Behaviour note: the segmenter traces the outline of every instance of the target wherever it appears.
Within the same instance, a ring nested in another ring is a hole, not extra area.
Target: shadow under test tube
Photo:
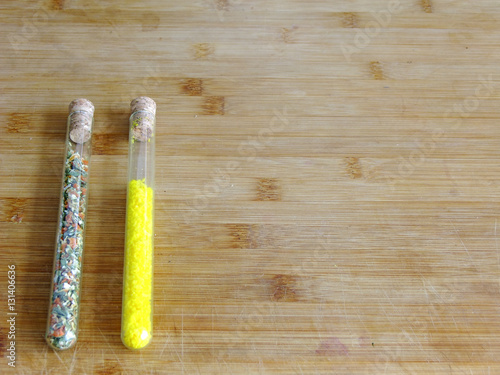
[[[45,338],[47,342],[53,349],[64,350],[73,346],[77,340],[78,332],[82,267],[82,262],[84,247],[86,215],[88,195],[88,179],[94,107],[91,102],[85,99],[76,99],[70,103],[67,128],[65,158],[63,172],[59,209],[59,218],[56,237],[56,246],[53,265],[52,282],[49,311]]]
[[[125,242],[124,275],[122,310],[122,325],[121,338],[124,345],[130,349],[141,349],[148,345],[152,338],[153,310],[153,265],[154,243],[154,210],[155,124],[156,104],[152,99],[145,97],[138,97],[131,102],[131,111],[129,135],[129,158]]]

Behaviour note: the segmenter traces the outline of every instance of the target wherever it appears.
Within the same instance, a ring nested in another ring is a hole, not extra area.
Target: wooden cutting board
[[[0,3],[0,296],[0,373],[53,374],[500,374],[500,259],[498,222],[500,218],[500,101],[500,5],[494,0],[306,1],[223,0],[175,1],[43,0],[35,2],[16,0]],[[68,103],[79,96],[90,99],[96,106],[79,341],[75,349],[55,354],[44,342]],[[120,343],[120,331],[129,102],[138,95],[148,95],[157,101],[156,205],[154,339],[147,349],[133,353]],[[7,265],[16,265],[16,369],[8,367]]]

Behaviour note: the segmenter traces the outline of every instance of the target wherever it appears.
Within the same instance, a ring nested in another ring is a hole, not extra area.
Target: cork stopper
[[[154,100],[148,97],[139,97],[132,100],[131,105],[131,112],[133,113],[137,111],[146,111],[152,113],[154,116],[156,113],[156,104]]]
[[[94,109],[94,105],[87,99],[80,98],[72,101],[69,106],[70,127],[69,136],[71,140],[76,143],[84,143],[90,140],[92,128]]]
[[[133,138],[138,141],[143,142],[147,141],[152,137],[155,123],[156,103],[150,97],[139,97],[131,101],[131,130]]]

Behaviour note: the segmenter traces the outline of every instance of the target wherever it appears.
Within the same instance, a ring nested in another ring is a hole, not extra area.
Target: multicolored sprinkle
[[[87,197],[88,161],[84,158],[74,149],[75,145],[69,141],[65,166],[62,205],[60,212],[55,263],[55,269],[53,277],[53,286],[46,339],[53,348],[61,350],[71,348],[76,342],[77,338],[80,296],[80,290],[84,241],[85,220]]]

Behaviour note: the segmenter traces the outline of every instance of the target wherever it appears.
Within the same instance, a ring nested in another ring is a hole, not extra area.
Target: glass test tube
[[[64,350],[73,346],[77,342],[79,315],[82,266],[88,193],[89,164],[91,153],[91,142],[94,108],[93,104],[85,99],[76,99],[70,103],[67,127],[65,156],[60,197],[58,222],[49,311],[45,338],[47,342],[53,349]]]
[[[122,310],[122,321],[121,338],[124,345],[130,349],[141,349],[148,345],[152,338],[153,310],[153,264],[154,242],[154,172],[155,124],[156,104],[152,99],[145,97],[138,97],[131,102],[131,112],[129,134],[129,157],[125,241],[124,274]]]

